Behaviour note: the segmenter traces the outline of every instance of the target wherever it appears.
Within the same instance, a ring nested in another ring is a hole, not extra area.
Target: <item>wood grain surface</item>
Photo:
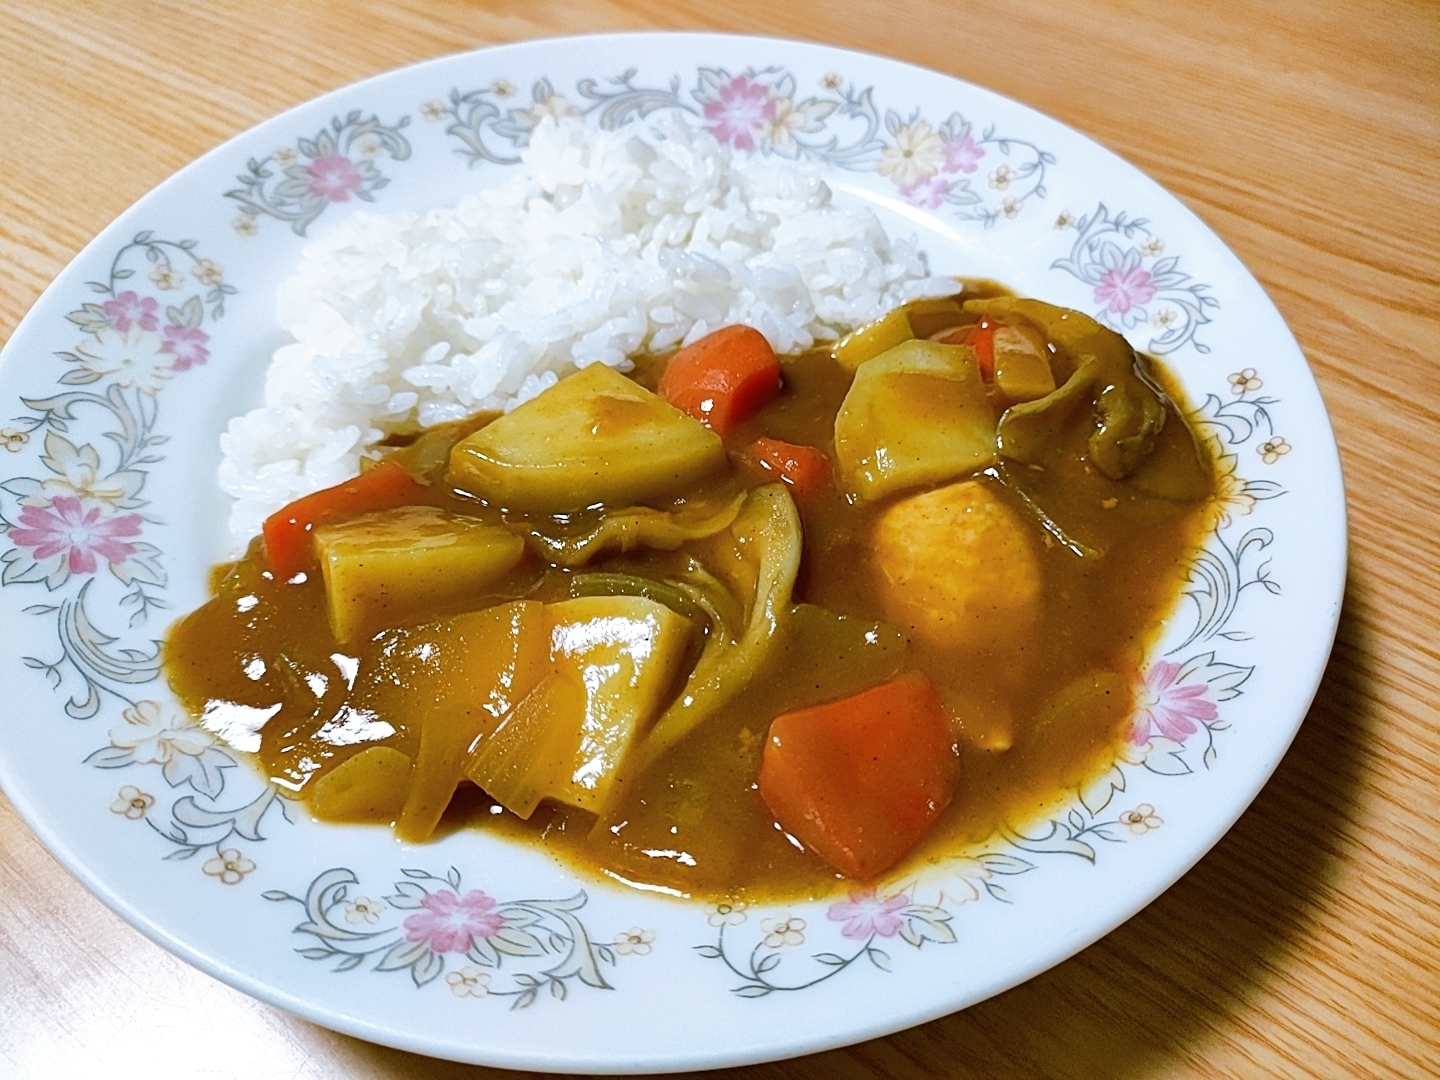
[[[1440,183],[1440,7],[1432,0],[1153,1],[735,0],[402,0],[362,3],[169,2],[85,3],[0,0],[0,338],[89,239],[151,186],[229,136],[314,95],[412,61],[485,45],[563,33],[634,28],[721,29],[807,38],[894,56],[989,86],[1070,124],[1117,151],[1173,191],[1233,247],[1277,302],[1316,371],[1342,446],[1352,518],[1350,580],[1336,648],[1315,704],[1280,770],[1234,829],[1196,868],[1141,914],[1066,964],[968,1011],[853,1048],[723,1074],[735,1078],[1419,1077],[1440,1075],[1440,643],[1436,614],[1440,604]],[[53,861],[0,797],[0,1074],[17,1077],[493,1078],[508,1074],[432,1061],[335,1035],[239,995],[162,951],[110,914]]]

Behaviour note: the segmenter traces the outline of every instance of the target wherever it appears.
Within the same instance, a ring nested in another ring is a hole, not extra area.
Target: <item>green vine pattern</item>
[[[1180,258],[1164,254],[1166,243],[1151,230],[1147,218],[1133,218],[1123,211],[1112,214],[1102,201],[1093,212],[1076,219],[1068,212],[1060,214],[1055,228],[1077,232],[1069,256],[1053,261],[1050,269],[1062,270],[1091,287],[1096,319],[1121,332],[1136,332],[1147,324],[1154,331],[1145,348],[1150,353],[1167,356],[1188,344],[1201,354],[1209,354],[1211,348],[1196,338],[1198,332],[1221,306],[1205,284],[1195,281],[1189,273],[1180,269]]]
[[[333,118],[328,128],[321,128],[313,138],[299,137],[293,146],[281,146],[262,159],[251,157],[236,179],[240,186],[224,193],[242,209],[234,227],[243,237],[256,234],[260,218],[267,217],[288,223],[295,235],[304,236],[309,226],[332,204],[348,202],[352,198],[373,203],[374,193],[390,183],[374,162],[382,154],[397,162],[409,159],[412,150],[402,131],[410,123],[408,115],[387,126],[375,114],[367,117],[357,110]]]
[[[880,109],[873,86],[860,87],[836,74],[824,75],[814,92],[802,93],[795,75],[781,66],[734,71],[721,67],[700,67],[687,87],[678,74],[661,86],[638,84],[636,68],[606,79],[587,77],[576,81],[573,96],[561,92],[546,78],[535,80],[525,101],[515,85],[503,79],[481,89],[451,90],[447,101],[427,103],[422,114],[449,120],[446,131],[462,145],[458,152],[471,163],[516,164],[535,127],[547,118],[590,117],[602,128],[615,129],[632,120],[666,111],[680,114],[738,152],[817,162],[845,171],[878,174],[904,203],[928,209],[943,208],[956,219],[980,222],[985,228],[1018,216],[1028,201],[1046,197],[1046,171],[1056,164],[1056,156],[1027,140],[1000,134],[994,123],[979,129],[958,111],[941,120],[926,119],[920,110]],[[987,186],[977,186],[983,168]]]
[[[21,657],[55,689],[69,694],[63,711],[77,721],[97,718],[108,699],[121,710],[106,745],[85,757],[87,765],[160,780],[167,802],[133,784],[122,784],[110,809],[128,819],[145,822],[168,846],[167,860],[206,854],[205,872],[231,885],[255,867],[232,843],[262,841],[262,823],[275,807],[288,816],[275,788],[246,772],[256,793],[227,796],[227,774],[237,764],[218,738],[199,723],[139,694],[160,677],[160,641],[143,633],[154,617],[169,608],[162,550],[144,537],[163,524],[153,513],[145,491],[151,469],[162,462],[169,437],[158,432],[161,394],[174,381],[208,362],[215,324],[224,317],[226,299],[237,292],[218,263],[202,255],[195,240],[167,240],[146,229],[116,251],[104,280],[85,283],[92,295],[65,316],[82,337],[72,349],[58,352],[60,393],[21,399],[26,411],[0,430],[4,448],[34,465],[14,470],[0,486],[0,529],[11,546],[0,554],[0,587],[44,586],[46,600],[26,606],[25,614],[50,623],[54,652]]]
[[[307,960],[331,963],[335,972],[355,971],[369,962],[372,972],[408,972],[415,988],[422,988],[442,978],[456,997],[507,999],[512,1010],[532,1007],[543,993],[563,1002],[576,985],[602,990],[614,989],[603,971],[616,965],[620,955],[648,955],[654,932],[637,929],[617,935],[612,943],[596,943],[580,916],[588,900],[583,891],[562,900],[536,899],[501,902],[480,889],[463,889],[461,872],[452,866],[442,878],[421,869],[403,869],[391,893],[375,899],[356,893],[360,878],[349,868],[335,867],[316,876],[302,898],[277,889],[262,894],[272,902],[292,902],[302,907],[306,918],[293,929],[314,942],[296,951]]]

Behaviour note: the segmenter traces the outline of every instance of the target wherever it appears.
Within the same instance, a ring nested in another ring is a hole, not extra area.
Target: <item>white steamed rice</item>
[[[221,441],[220,483],[234,502],[228,526],[238,553],[269,514],[299,496],[355,476],[362,456],[389,433],[459,419],[481,410],[512,409],[580,367],[601,362],[626,371],[628,353],[668,350],[737,321],[759,329],[779,353],[795,352],[829,340],[909,299],[953,293],[953,280],[930,277],[913,239],[891,242],[869,209],[835,205],[817,167],[792,162],[735,157],[710,136],[674,119],[606,132],[572,121],[537,128],[518,173],[504,186],[467,195],[455,208],[393,215],[358,214],[305,248],[300,267],[279,289],[279,323],[295,340],[276,351],[266,374],[264,405],[231,421]]]

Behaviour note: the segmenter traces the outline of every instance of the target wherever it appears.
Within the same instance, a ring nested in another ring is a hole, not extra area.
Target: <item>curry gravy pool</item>
[[[783,629],[769,641],[749,685],[724,699],[690,732],[630,769],[603,807],[546,797],[525,820],[462,780],[438,829],[483,828],[538,846],[589,872],[695,896],[792,899],[835,892],[845,879],[781,824],[758,784],[768,733],[777,716],[847,698],[912,670],[922,672],[933,686],[952,726],[960,776],[948,805],[892,875],[917,861],[961,852],[1002,826],[1023,826],[1110,766],[1128,730],[1140,668],[1174,604],[1208,522],[1214,463],[1185,421],[1173,378],[1146,360],[1138,393],[1154,393],[1164,424],[1151,419],[1143,452],[1117,477],[1100,470],[1095,434],[1129,415],[1096,403],[1115,386],[1083,359],[1103,347],[1126,372],[1133,362],[1122,340],[1034,313],[1048,306],[983,308],[999,290],[971,284],[961,298],[975,305],[917,305],[907,314],[917,342],[951,333],[945,346],[975,363],[974,326],[1017,326],[1036,341],[1046,341],[1054,388],[1030,403],[1055,402],[1041,422],[1005,426],[1006,409],[1024,421],[1020,402],[986,384],[1000,423],[999,453],[944,479],[857,498],[852,467],[836,459],[836,429],[857,374],[827,351],[780,358],[783,389],[724,432],[725,465],[684,484],[683,493],[646,499],[681,523],[717,521],[775,481],[774,470],[757,462],[758,439],[823,451],[835,474],[825,484],[788,488],[803,532],[803,551]],[[392,747],[412,760],[419,754],[425,702],[464,692],[462,671],[430,671],[418,688],[414,668],[393,659],[395,634],[444,634],[448,619],[518,599],[557,606],[581,595],[643,595],[688,618],[694,630],[663,696],[667,702],[686,692],[687,678],[719,629],[680,587],[709,576],[743,592],[733,562],[732,518],[712,534],[664,546],[630,541],[583,550],[584,538],[625,503],[555,513],[515,508],[471,491],[447,466],[456,445],[487,428],[489,417],[433,430],[390,456],[427,481],[410,501],[528,539],[524,557],[482,587],[429,601],[395,627],[358,640],[337,641],[325,582],[315,567],[284,581],[270,570],[263,544],[216,570],[213,600],[175,625],[166,646],[166,673],[181,700],[211,728],[243,733],[256,761],[284,789],[306,799],[319,778],[371,746]],[[932,597],[958,574],[961,583],[998,575],[973,615],[981,629],[950,629]],[[999,523],[997,535],[1024,558],[986,546],[942,514],[968,499],[964,511]],[[634,383],[649,390],[661,385],[665,362],[637,362]],[[391,822],[393,809],[349,816]],[[917,562],[925,584],[894,564]],[[730,622],[745,623],[744,596]]]

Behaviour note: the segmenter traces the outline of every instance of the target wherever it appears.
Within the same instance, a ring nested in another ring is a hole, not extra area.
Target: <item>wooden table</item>
[[[1280,307],[1317,372],[1342,444],[1352,518],[1350,583],[1334,654],[1315,705],[1280,770],[1231,833],[1188,875],[1139,916],[1059,968],[961,1014],[847,1050],[729,1073],[738,1077],[1195,1077],[1440,1075],[1440,644],[1435,613],[1440,609],[1440,255],[1440,11],[1431,0],[1290,0],[1286,2],[1085,0],[862,0],[757,4],[735,0],[536,0],[241,3],[136,2],[116,4],[0,1],[0,335],[7,335],[44,287],[94,234],[144,192],[208,148],[286,107],[379,71],[456,50],[561,33],[651,27],[731,30],[797,36],[878,52],[958,75],[1024,101],[1109,145],[1177,194],[1241,255]],[[500,1075],[376,1047],[314,1027],[230,990],[161,951],[113,916],[58,867],[0,798],[0,1072],[8,1076],[433,1077]]]

